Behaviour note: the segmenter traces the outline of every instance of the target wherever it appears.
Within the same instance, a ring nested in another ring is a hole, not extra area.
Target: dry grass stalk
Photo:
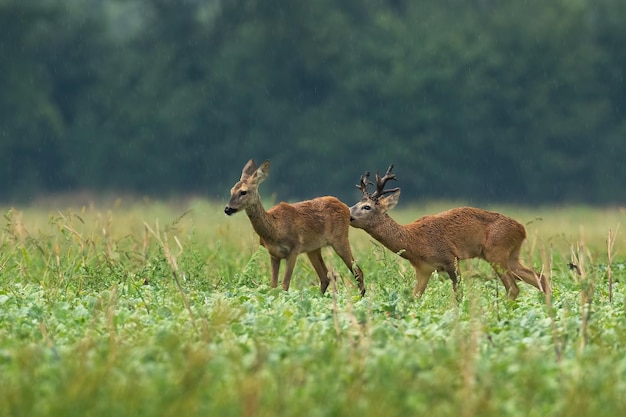
[[[158,220],[156,226],[156,232],[144,221],[144,226],[155,238],[160,245],[162,249],[171,271],[176,285],[185,306],[188,311],[192,325],[197,332],[198,329],[194,315],[189,301],[181,284],[178,274],[178,266],[175,255],[174,257],[170,250],[168,242],[167,233],[164,232],[162,237],[159,229]],[[178,239],[175,239],[180,251],[179,255],[182,254],[183,248]]]
[[[582,349],[587,345],[588,333],[588,329],[591,313],[591,306],[593,298],[594,288],[593,282],[587,273],[585,267],[585,260],[582,252],[584,247],[582,242],[578,242],[575,249],[571,247],[571,261],[569,265],[571,270],[574,271],[573,277],[580,288],[580,300],[581,322],[581,333],[580,348]]]
[[[610,227],[608,231],[607,244],[607,263],[609,295],[609,302],[612,302],[613,296],[613,283],[612,262],[614,250],[614,246],[617,233],[619,227],[619,223],[614,234]]]

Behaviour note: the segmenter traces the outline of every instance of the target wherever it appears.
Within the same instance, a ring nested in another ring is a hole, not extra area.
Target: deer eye
[[[240,195],[242,196],[247,195],[248,191],[244,190],[242,190],[241,192],[240,190]]]
[[[369,210],[367,211],[371,210],[371,206],[369,205],[365,205],[361,208],[364,210]]]

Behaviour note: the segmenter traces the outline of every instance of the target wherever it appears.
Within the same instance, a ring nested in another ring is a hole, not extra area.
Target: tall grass
[[[194,199],[182,205],[147,202],[66,208],[5,208],[0,241],[0,415],[131,416],[175,415],[266,416],[296,415],[319,416],[404,416],[408,415],[517,416],[625,415],[626,409],[626,317],[624,303],[624,240],[617,227],[625,214],[618,209],[498,207],[527,225],[529,237],[525,247],[525,261],[551,276],[554,296],[550,299],[524,283],[517,301],[509,301],[489,265],[477,260],[461,262],[462,296],[457,299],[446,276],[434,277],[422,299],[412,297],[413,269],[358,230],[350,230],[355,254],[366,275],[367,295],[362,300],[348,270],[330,250],[325,254],[336,278],[326,295],[320,295],[314,271],[304,258],[298,261],[289,293],[269,288],[269,259],[244,215],[226,218],[217,204]],[[407,222],[446,205],[409,207],[392,215]]]

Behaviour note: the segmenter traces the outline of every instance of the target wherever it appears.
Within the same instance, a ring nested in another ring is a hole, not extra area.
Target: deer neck
[[[370,228],[366,230],[372,237],[381,243],[390,250],[395,253],[407,250],[409,246],[410,234],[405,226],[401,225],[391,218],[389,215],[385,214],[380,221],[375,224]]]
[[[256,233],[263,239],[268,239],[275,234],[275,229],[274,224],[268,214],[265,210],[259,198],[245,209],[247,215]]]

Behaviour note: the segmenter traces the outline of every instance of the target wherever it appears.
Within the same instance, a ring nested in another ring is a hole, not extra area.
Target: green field
[[[305,256],[299,259],[289,292],[269,288],[269,259],[244,214],[226,218],[222,205],[194,199],[184,203],[120,202],[57,210],[43,204],[35,208],[4,208],[0,238],[0,416],[377,416],[626,416],[626,314],[624,298],[626,243],[619,225],[626,217],[624,209],[490,207],[511,216],[527,226],[528,238],[523,249],[523,261],[550,276],[554,295],[549,301],[534,288],[522,283],[517,301],[509,301],[489,265],[476,260],[462,262],[462,295],[457,299],[446,276],[434,277],[422,298],[412,297],[413,271],[409,264],[375,243],[361,230],[351,229],[352,249],[365,274],[367,293],[363,299],[342,261],[329,250],[323,254],[339,279],[325,295],[319,293],[314,272]],[[455,205],[443,203],[409,207],[401,204],[391,215],[402,222]],[[570,261],[581,267],[580,276],[567,267]]]

